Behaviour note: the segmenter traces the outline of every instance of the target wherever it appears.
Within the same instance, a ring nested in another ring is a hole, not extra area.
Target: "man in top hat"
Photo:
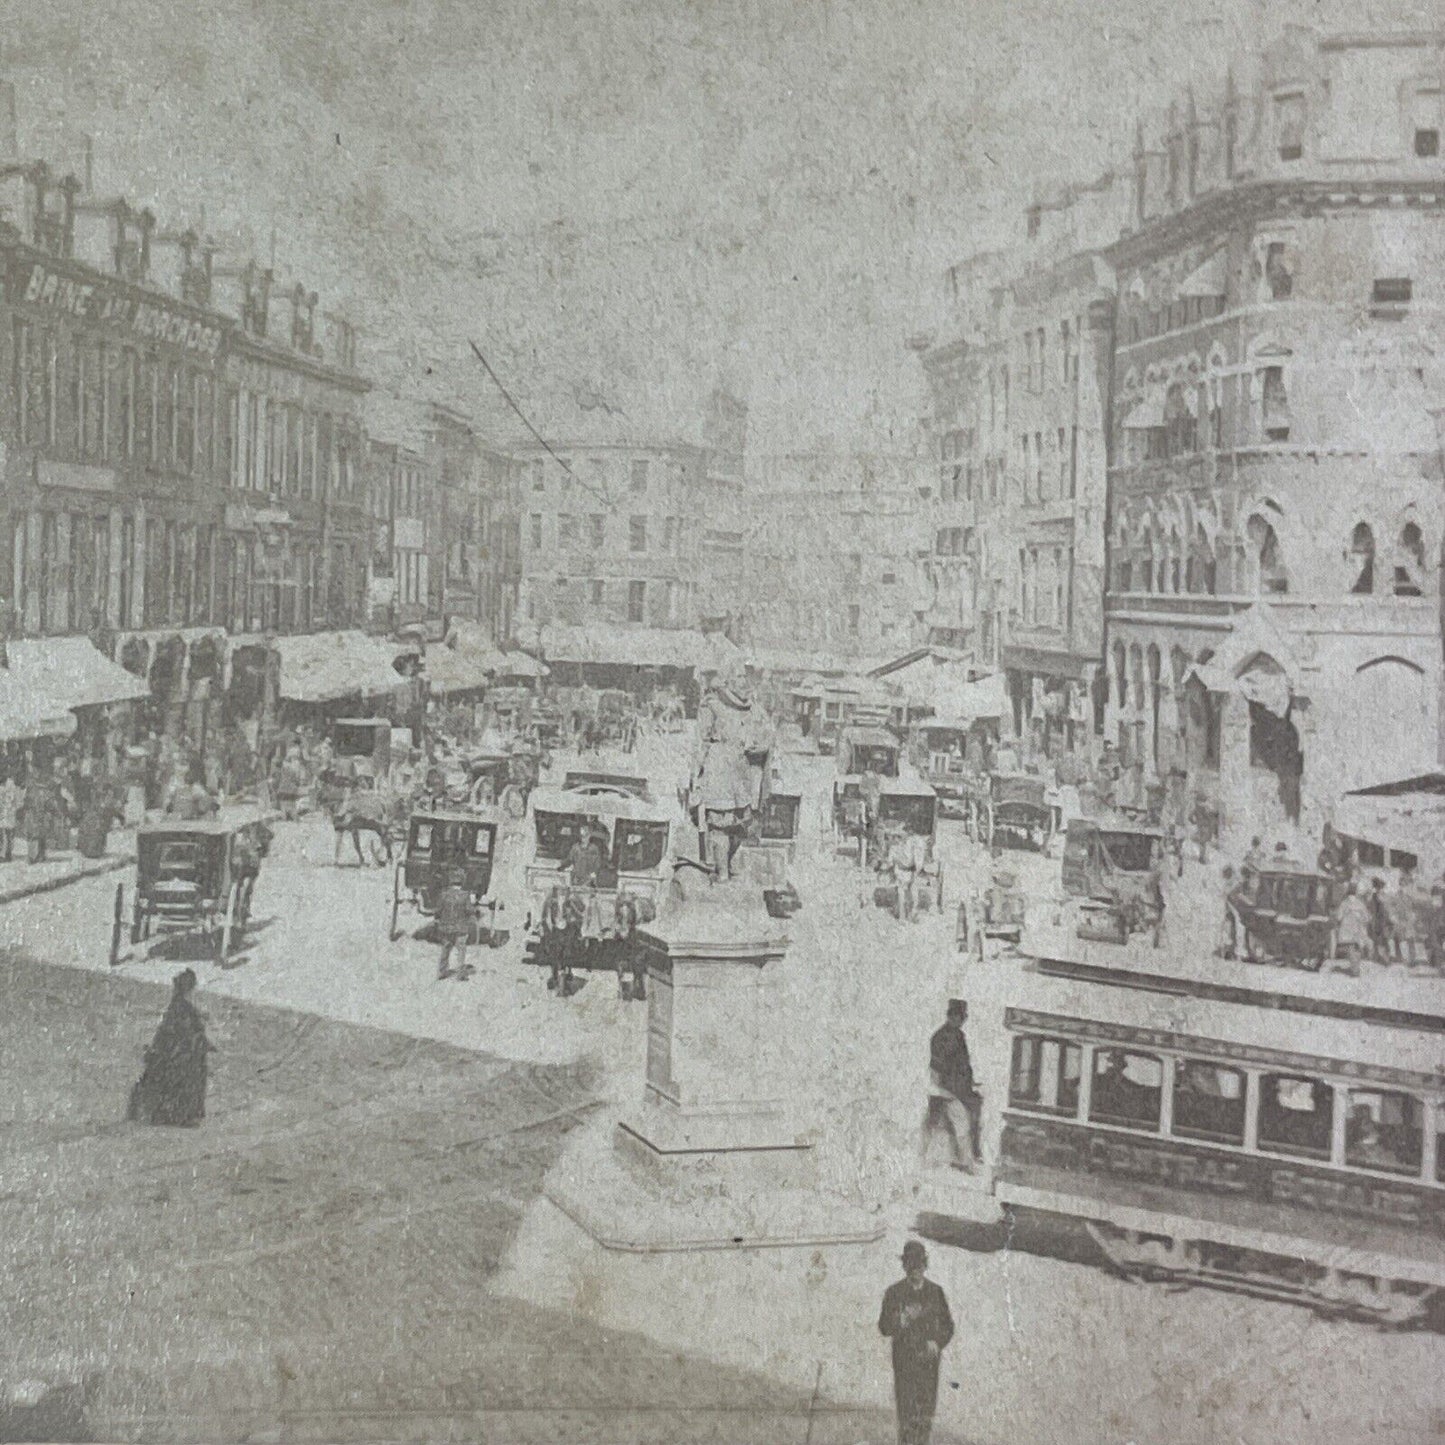
[[[921,1241],[909,1240],[901,1251],[905,1278],[888,1287],[883,1297],[878,1330],[891,1340],[899,1445],[929,1445],[936,1405],[941,1351],[953,1338],[954,1325],[943,1289],[926,1277],[928,1255]]]

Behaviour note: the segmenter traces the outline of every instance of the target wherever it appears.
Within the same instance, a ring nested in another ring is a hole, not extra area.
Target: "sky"
[[[467,346],[474,339],[550,440],[587,424],[578,398],[601,398],[639,435],[701,436],[703,397],[718,384],[747,400],[757,450],[910,446],[924,400],[919,362],[904,343],[925,319],[945,266],[1021,234],[1021,208],[1034,193],[1096,174],[1129,143],[1135,119],[1190,82],[1210,90],[1230,53],[1293,20],[1329,30],[1430,24],[1435,0],[1180,0],[1077,0],[253,0],[197,6],[193,0],[6,0],[0,34],[0,74],[16,83],[22,148],[77,164],[85,135],[93,138],[96,190],[152,205],[164,225],[203,223],[231,248],[246,247],[359,322],[365,366],[387,386],[462,404],[503,440],[514,424]]]

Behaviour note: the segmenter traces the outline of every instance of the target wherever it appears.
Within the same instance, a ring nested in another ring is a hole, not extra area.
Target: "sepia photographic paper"
[[[0,53],[0,1441],[601,1445],[1415,1445],[1445,1438],[1445,159],[1445,12],[1426,0],[1115,0],[233,0],[11,0]]]

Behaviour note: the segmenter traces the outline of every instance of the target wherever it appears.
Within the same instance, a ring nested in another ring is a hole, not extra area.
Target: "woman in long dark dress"
[[[207,1054],[215,1048],[206,1040],[204,1019],[191,999],[198,977],[189,967],[174,978],[172,997],[146,1055],[143,1075],[131,1092],[129,1118],[147,1124],[194,1127],[203,1120],[207,1077]]]

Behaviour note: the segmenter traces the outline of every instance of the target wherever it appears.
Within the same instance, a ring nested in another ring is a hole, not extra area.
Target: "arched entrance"
[[[1249,761],[1252,773],[1271,777],[1274,798],[1285,819],[1292,823],[1299,822],[1303,768],[1303,754],[1299,733],[1292,716],[1294,705],[1287,678],[1278,662],[1264,654],[1257,654],[1238,672],[1239,691],[1248,707]],[[1267,806],[1270,800],[1267,790],[1259,800]]]

